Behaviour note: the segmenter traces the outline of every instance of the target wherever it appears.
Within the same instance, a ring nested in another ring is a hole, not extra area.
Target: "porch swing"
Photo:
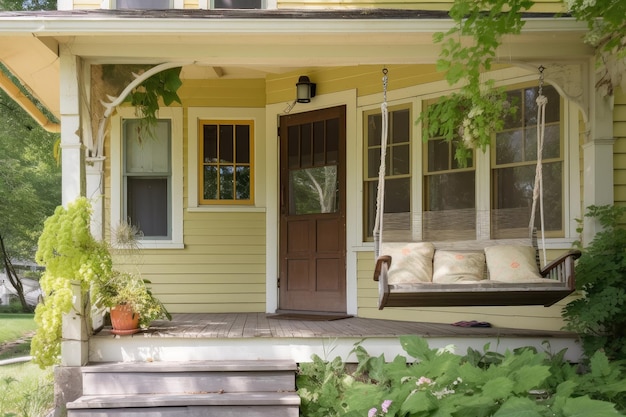
[[[538,106],[537,145],[537,162],[528,238],[520,240],[479,240],[460,242],[398,242],[382,244],[384,204],[385,168],[388,127],[387,92],[387,68],[383,69],[383,88],[381,150],[375,223],[373,232],[375,247],[375,261],[374,280],[378,282],[379,297],[378,302],[379,309],[386,307],[502,306],[537,305],[550,306],[571,294],[575,289],[574,262],[582,254],[577,250],[571,250],[541,267],[536,230],[534,226],[536,206],[539,199],[541,234],[544,260],[546,260],[543,212],[542,156],[545,122],[545,106],[548,99],[542,94],[544,67],[540,67]]]

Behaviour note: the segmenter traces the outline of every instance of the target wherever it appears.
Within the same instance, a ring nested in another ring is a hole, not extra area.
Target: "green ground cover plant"
[[[626,408],[626,377],[623,362],[611,362],[603,352],[595,352],[584,369],[564,360],[565,351],[556,353],[540,352],[530,348],[523,348],[501,354],[491,351],[487,344],[482,352],[471,350],[465,355],[455,354],[452,347],[444,349],[431,349],[425,339],[415,336],[404,336],[399,339],[408,357],[399,356],[388,362],[383,356],[373,358],[360,345],[355,348],[358,364],[354,370],[349,370],[339,358],[329,362],[314,355],[312,363],[301,364],[297,380],[298,392],[302,400],[302,415],[308,417],[356,416],[471,417],[598,417],[623,415]]]
[[[54,388],[52,367],[45,370],[40,369],[37,365],[29,362],[2,366],[0,368],[0,417],[42,417],[47,415],[51,410],[53,406]]]
[[[53,390],[54,392],[52,369],[42,370],[38,366],[28,362],[0,366],[0,417],[43,417],[53,408]],[[30,338],[36,328],[33,314],[9,314],[1,313],[0,318],[0,360],[29,356],[30,352]]]

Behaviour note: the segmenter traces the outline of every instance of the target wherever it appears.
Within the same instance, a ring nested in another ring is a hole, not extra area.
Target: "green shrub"
[[[582,296],[564,306],[563,315],[567,323],[566,328],[576,332],[580,335],[585,353],[589,356],[601,348],[610,359],[626,359],[626,229],[620,226],[620,222],[626,212],[626,207],[608,206],[589,206],[585,216],[598,220],[603,230],[597,233],[591,243],[582,249],[582,255],[575,266],[576,288]]]
[[[482,353],[471,349],[465,356],[457,355],[450,349],[430,349],[426,340],[415,336],[400,337],[403,348],[415,363],[400,355],[388,363],[383,356],[372,357],[360,346],[355,349],[359,365],[354,373],[349,373],[338,358],[328,363],[315,356],[312,363],[302,364],[297,380],[298,392],[301,397],[303,416],[309,417],[324,416],[402,416],[433,417],[437,416],[505,417],[522,416],[526,417],[615,416],[624,411],[626,386],[623,363],[609,361],[605,354],[599,351],[590,358],[588,372],[579,373],[576,366],[563,361],[565,351],[553,355],[527,348],[501,354],[490,352],[488,344]]]

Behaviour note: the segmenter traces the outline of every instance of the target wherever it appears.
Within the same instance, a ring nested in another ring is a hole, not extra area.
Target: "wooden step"
[[[173,417],[195,417],[199,416],[230,417],[238,416],[255,417],[298,417],[300,400],[296,393],[262,392],[264,393],[225,393],[157,395],[146,395],[84,396],[73,402],[67,404],[68,417],[106,417],[110,416]]]
[[[83,396],[67,404],[68,417],[106,417],[119,416],[142,417],[198,417],[202,416],[227,417],[298,417],[300,400],[295,390],[295,378],[297,367],[296,362],[279,360],[259,361],[215,361],[106,363],[82,367],[83,387]]]
[[[83,396],[103,395],[180,393],[259,392],[267,391],[280,392],[294,391],[296,364],[291,361],[193,361],[187,362],[118,363],[89,366],[82,369],[83,377]]]

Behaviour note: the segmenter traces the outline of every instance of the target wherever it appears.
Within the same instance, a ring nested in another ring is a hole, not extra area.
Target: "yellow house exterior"
[[[98,101],[107,99],[97,91],[102,66],[170,63],[182,66],[180,96],[182,103],[161,107],[159,117],[168,122],[170,140],[169,236],[165,239],[143,239],[140,269],[153,284],[154,291],[173,313],[272,312],[285,308],[278,285],[281,272],[281,151],[278,133],[282,117],[338,107],[345,107],[345,196],[344,273],[341,312],[366,318],[449,323],[464,320],[487,321],[498,327],[556,330],[562,329],[561,310],[568,298],[553,306],[390,308],[377,310],[378,291],[372,276],[374,266],[373,243],[366,230],[367,117],[383,103],[382,68],[388,69],[387,100],[391,108],[407,109],[410,115],[409,133],[411,226],[418,229],[425,206],[424,176],[426,148],[421,139],[421,125],[413,123],[427,104],[453,90],[434,66],[439,50],[431,35],[452,25],[444,13],[450,1],[294,1],[268,0],[260,3],[266,10],[231,14],[210,9],[215,5],[210,0],[173,0],[170,12],[114,11],[114,0],[59,0],[57,13],[0,13],[0,59],[60,121],[63,156],[63,203],[83,194],[96,200],[94,234],[109,240],[111,229],[125,218],[125,121],[138,117],[131,106],[121,105],[108,118],[94,110]],[[498,68],[485,75],[512,90],[538,85],[538,65],[546,66],[546,81],[560,93],[560,103],[549,103],[558,107],[563,170],[562,227],[559,234],[547,238],[548,258],[567,250],[577,238],[577,221],[588,204],[626,204],[626,95],[620,90],[609,100],[597,94],[594,87],[594,51],[581,41],[587,27],[571,19],[551,17],[563,9],[560,1],[542,1],[531,11],[547,15],[529,17],[522,35],[506,39],[499,52]],[[203,180],[199,152],[205,124],[251,121],[250,160],[253,172],[249,199],[243,203],[203,204],[199,185]],[[477,153],[477,211],[489,212],[490,155]],[[303,74],[316,84],[316,94],[309,103],[295,103],[296,83]],[[103,118],[107,124],[101,151],[97,151],[98,125]],[[38,117],[51,130],[60,128],[52,121]],[[587,225],[587,238],[593,235],[593,225]],[[16,95],[26,108],[29,103]]]

